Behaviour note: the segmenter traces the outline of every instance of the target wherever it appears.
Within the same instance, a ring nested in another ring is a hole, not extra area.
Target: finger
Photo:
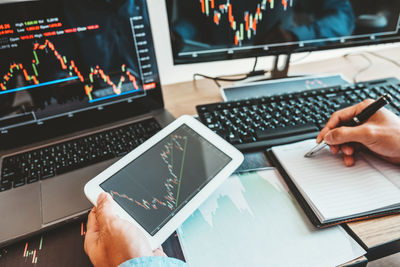
[[[97,230],[97,226],[95,212],[96,212],[94,207],[89,215],[87,223],[87,231],[85,237],[84,245],[84,249],[86,253],[87,254],[96,243],[97,242],[97,238],[96,234]]]
[[[369,105],[373,102],[375,101],[371,99],[368,99],[354,106],[343,109],[332,114],[332,115],[325,127],[325,128],[329,128],[331,129],[335,128],[342,122],[346,122],[350,120],[355,116],[357,115]]]
[[[344,154],[348,156],[352,156],[354,153],[354,148],[350,145],[342,145],[340,149]]]
[[[98,204],[95,215],[96,215],[96,219],[100,228],[105,225],[107,225],[108,222],[116,217],[116,215],[115,211],[113,207],[113,203],[112,198],[109,194],[102,195],[100,201],[98,201]]]
[[[96,231],[98,227],[97,226],[96,212],[96,208],[95,206],[89,214],[87,224],[87,233],[94,232]]]
[[[355,127],[342,127],[334,129],[330,131],[325,135],[324,140],[330,145],[341,145],[343,144],[357,142],[365,144],[370,138],[370,132],[371,132],[368,126],[362,125],[361,126]]]
[[[373,102],[373,100],[369,99],[368,99],[354,106],[343,109],[336,112],[332,114],[331,118],[330,118],[325,126],[321,131],[317,138],[317,142],[319,143],[323,141],[325,136],[330,130],[331,130],[337,127],[341,122],[345,122],[350,120],[355,116],[359,114],[363,109]]]
[[[97,206],[101,205],[102,202],[105,201],[106,197],[107,199],[107,193],[103,192],[98,196],[97,202]]]
[[[354,157],[352,156],[345,155],[343,156],[345,164],[348,167],[354,166],[355,162]]]
[[[340,150],[339,146],[330,146],[330,151],[331,149],[332,154],[337,155],[338,154]]]

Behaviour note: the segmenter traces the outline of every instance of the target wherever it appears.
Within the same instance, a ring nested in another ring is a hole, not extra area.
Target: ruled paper
[[[387,179],[383,174],[370,164],[362,157],[358,159],[356,165],[352,167],[345,167],[341,156],[332,155],[327,148],[315,157],[310,159],[303,157],[307,152],[315,146],[315,140],[308,140],[301,142],[284,146],[274,147],[272,150],[286,171],[310,205],[315,210],[317,215],[321,221],[337,219],[389,207],[390,206],[400,204],[400,189]]]
[[[400,166],[396,165],[393,164],[373,156],[369,154],[363,154],[364,159],[372,166],[375,168],[388,179],[395,185],[400,189]]]

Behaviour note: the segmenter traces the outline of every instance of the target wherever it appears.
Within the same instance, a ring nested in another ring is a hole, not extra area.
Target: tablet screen
[[[153,236],[188,202],[214,177],[228,164],[232,161],[232,158],[225,154],[189,127],[184,124],[159,142],[107,180],[100,185],[102,189],[110,193],[116,202],[148,232]]]

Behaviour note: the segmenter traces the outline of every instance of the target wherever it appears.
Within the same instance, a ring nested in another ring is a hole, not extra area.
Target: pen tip
[[[311,152],[308,153],[304,155],[306,156],[303,157],[308,158],[309,158],[313,156],[313,153]]]

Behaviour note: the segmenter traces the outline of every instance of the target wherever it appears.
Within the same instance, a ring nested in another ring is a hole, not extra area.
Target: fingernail
[[[106,195],[107,196],[104,192],[100,194],[98,198],[98,203],[105,199]]]
[[[328,144],[332,142],[332,134],[331,133],[327,133],[329,134],[325,135],[324,139]]]

